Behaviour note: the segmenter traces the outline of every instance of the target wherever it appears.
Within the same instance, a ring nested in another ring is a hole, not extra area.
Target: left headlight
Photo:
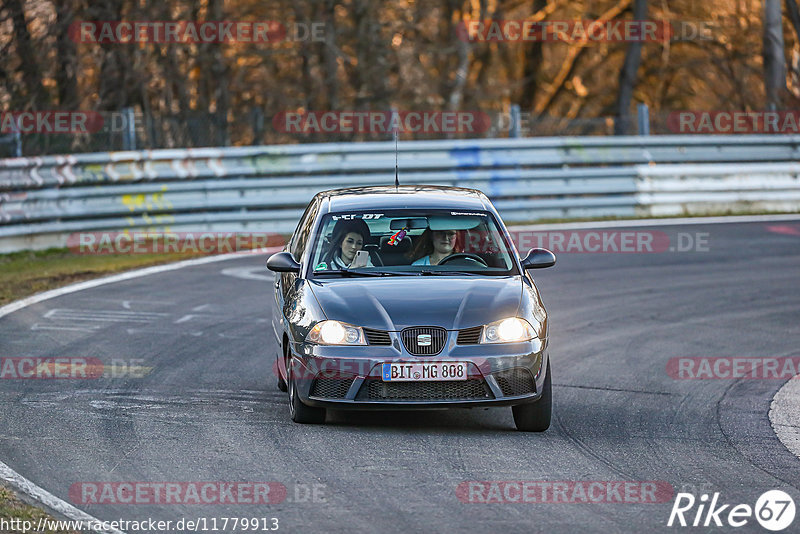
[[[316,324],[308,334],[306,340],[313,343],[324,345],[366,345],[364,333],[361,328],[343,322],[332,320],[325,320]]]
[[[513,317],[496,321],[485,326],[481,338],[481,343],[499,343],[522,342],[534,339],[537,335],[530,323],[526,320],[518,317]]]

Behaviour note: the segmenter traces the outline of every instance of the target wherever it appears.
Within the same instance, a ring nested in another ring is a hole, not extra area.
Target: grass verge
[[[22,252],[0,255],[0,306],[37,293],[82,281],[134,269],[173,262],[198,256],[191,254],[165,254],[135,255],[119,254],[95,255],[77,254],[66,249],[52,249],[44,251],[36,251]]]
[[[52,517],[37,507],[27,504],[18,498],[17,495],[6,487],[0,486],[0,534],[21,534],[23,531],[23,522],[28,521],[32,526],[32,530],[37,528],[40,519],[48,519],[52,521],[57,521]],[[78,534],[78,532],[73,530],[51,530],[45,529],[39,532],[45,532],[55,534]],[[8,524],[3,525],[3,521]]]

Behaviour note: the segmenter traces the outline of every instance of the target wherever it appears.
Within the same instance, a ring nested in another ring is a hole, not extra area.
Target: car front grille
[[[447,332],[444,328],[436,327],[412,327],[401,330],[401,338],[406,349],[411,354],[421,356],[432,356],[441,352],[444,347],[447,337]],[[430,336],[430,345],[420,345],[420,336]]]
[[[458,344],[463,345],[477,344],[480,342],[481,336],[483,330],[483,326],[477,326],[479,327],[474,327],[460,330],[458,334],[457,341]]]
[[[489,399],[493,398],[483,380],[477,379],[471,379],[464,381],[440,381],[418,382],[385,382],[373,380],[368,383],[366,395],[360,394],[358,399],[384,400],[423,401]]]
[[[310,393],[312,397],[337,399],[341,399],[345,398],[356,376],[344,376],[328,377],[319,375],[315,380]]]
[[[530,371],[525,368],[514,368],[502,371],[493,374],[504,396],[515,396],[533,393],[536,391],[534,379]]]
[[[389,333],[384,331],[370,329],[364,328],[363,331],[368,345],[391,345],[391,339]]]

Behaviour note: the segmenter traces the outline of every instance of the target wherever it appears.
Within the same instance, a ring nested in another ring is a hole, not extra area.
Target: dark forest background
[[[516,104],[536,126],[528,135],[635,133],[636,104],[649,106],[653,133],[664,133],[667,113],[676,110],[751,110],[792,109],[800,98],[800,21],[795,0],[416,0],[0,0],[0,111],[65,109],[113,112],[131,107],[142,120],[138,134],[142,146],[190,146],[266,144],[349,139],[287,134],[274,130],[271,120],[279,112],[311,110],[477,110],[505,114]],[[125,44],[76,43],[69,37],[72,22],[113,20],[276,20],[288,27],[324,23],[325,41],[286,40],[279,43]],[[463,20],[514,19],[546,20],[631,19],[635,17],[706,29],[702,35],[639,44],[615,42],[471,42],[459,38],[456,28]],[[58,141],[60,151],[85,149],[98,141],[74,136]],[[369,139],[370,135],[352,134],[352,140]],[[110,137],[99,142],[113,145],[117,142]],[[485,134],[503,136],[509,132],[493,131]]]

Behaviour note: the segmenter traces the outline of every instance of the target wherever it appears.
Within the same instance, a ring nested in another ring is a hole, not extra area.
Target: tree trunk
[[[56,16],[57,66],[55,75],[58,94],[58,104],[63,109],[76,109],[79,104],[77,81],[77,58],[75,45],[68,35],[70,25],[74,19],[74,6],[72,1],[66,1],[56,5]]]
[[[763,44],[764,74],[766,94],[766,105],[768,110],[774,110],[778,108],[786,90],[784,57],[783,52],[783,38],[780,0],[764,0],[764,25]]]
[[[796,36],[800,42],[800,11],[798,10],[798,6],[795,0],[786,0],[785,2],[787,13],[790,19],[796,35]]]
[[[641,59],[642,41],[634,41],[629,44],[622,69],[619,78],[619,86],[616,105],[615,135],[628,135],[630,131],[631,117],[630,108],[637,79],[637,74]],[[634,20],[645,21],[647,14],[647,0],[635,0],[634,7]]]
[[[336,38],[336,23],[335,19],[338,0],[326,0],[322,7],[323,11],[322,16],[325,23],[325,41],[322,45],[322,63],[324,67],[325,77],[324,84],[327,89],[325,93],[328,109],[339,109],[339,89],[338,66]]]
[[[536,39],[525,44],[522,86],[518,102],[522,110],[529,111],[533,111],[534,108],[536,95],[539,89],[539,75],[543,61],[543,41]],[[546,0],[533,0],[531,13],[537,13],[545,8],[547,4]]]
[[[98,45],[102,54],[99,64],[98,100],[95,108],[104,111],[115,111],[120,110],[128,105],[129,91],[129,85],[136,75],[130,72],[133,63],[130,59],[131,49],[125,46],[112,43],[103,43]],[[105,21],[122,20],[125,7],[124,3],[99,2],[91,6],[98,20]]]
[[[34,109],[43,109],[49,106],[47,94],[44,87],[40,68],[37,59],[38,55],[34,50],[34,46],[28,28],[22,0],[5,0],[4,5],[9,11],[13,26],[16,49],[20,60],[23,82],[27,91],[27,96]]]
[[[214,93],[214,97],[216,112],[217,135],[216,142],[217,146],[230,146],[230,135],[228,121],[228,114],[230,109],[231,99],[229,84],[231,83],[229,70],[222,51],[222,45],[215,43],[213,47],[211,73],[216,85]],[[223,10],[223,0],[209,0],[209,12],[214,20],[225,20]]]

